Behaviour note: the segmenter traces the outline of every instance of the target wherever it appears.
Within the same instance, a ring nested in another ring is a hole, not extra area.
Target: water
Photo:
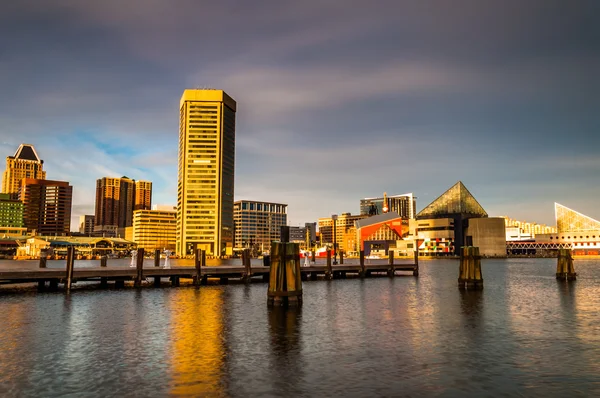
[[[268,310],[266,303],[266,284],[190,287],[107,290],[79,289],[72,293],[2,292],[0,300],[0,397],[116,396],[273,396],[347,396],[600,396],[600,260],[576,260],[577,281],[569,283],[555,281],[556,259],[512,259],[508,260],[483,260],[484,291],[461,292],[457,289],[458,261],[449,260],[421,261],[421,277],[372,278],[304,282],[304,307],[295,311]]]

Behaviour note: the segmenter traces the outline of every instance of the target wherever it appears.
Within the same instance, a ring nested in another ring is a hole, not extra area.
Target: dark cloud
[[[585,197],[576,203],[594,216],[593,197],[600,192],[592,182],[600,170],[595,154],[599,144],[600,26],[595,21],[600,9],[597,1],[392,1],[240,1],[144,0],[84,2],[77,0],[23,0],[3,3],[0,12],[0,138],[8,155],[23,141],[34,143],[54,175],[73,181],[78,211],[93,203],[93,181],[105,174],[133,175],[154,181],[157,202],[175,202],[178,101],[184,87],[206,86],[223,88],[238,101],[238,131],[236,197],[288,201],[294,223],[341,211],[357,212],[359,197],[414,191],[422,207],[461,178],[484,204],[489,203],[495,211],[515,217],[544,217],[539,221],[552,222],[552,197],[561,197],[565,186]],[[288,181],[286,186],[272,187],[273,177]]]

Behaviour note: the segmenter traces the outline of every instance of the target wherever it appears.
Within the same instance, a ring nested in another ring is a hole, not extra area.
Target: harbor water
[[[0,397],[95,397],[124,396],[155,397],[172,396],[259,397],[497,396],[600,396],[600,259],[576,259],[577,281],[567,282],[555,280],[556,259],[482,260],[484,287],[483,291],[458,291],[458,260],[420,261],[420,277],[407,276],[303,282],[303,307],[294,310],[268,309],[265,283],[240,284],[127,289],[76,288],[70,295],[61,291],[39,293],[32,289],[8,289],[0,285]],[[14,267],[16,262],[0,262],[0,268]]]

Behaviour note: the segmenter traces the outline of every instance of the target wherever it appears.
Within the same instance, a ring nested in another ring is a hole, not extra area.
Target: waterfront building
[[[44,234],[49,235],[68,235],[70,232],[72,197],[72,187],[69,183],[64,181],[44,180],[29,178],[23,178],[19,190],[19,198],[23,203],[23,216],[24,226],[29,231],[40,235]]]
[[[6,157],[6,168],[3,174],[2,187],[2,193],[9,194],[12,199],[17,199],[20,186],[22,179],[27,178],[42,180],[46,179],[46,173],[43,169],[43,160],[40,159],[33,145],[29,144],[21,144],[13,156]]]
[[[600,255],[600,221],[592,218],[560,204],[555,203],[555,216],[557,227],[555,233],[545,234],[537,234],[535,238],[535,243],[550,243],[556,245],[569,245],[575,255]]]
[[[389,212],[396,212],[401,218],[414,219],[416,212],[416,197],[411,193],[388,196],[384,193],[384,197],[374,198],[365,198],[360,200],[360,215],[374,215],[383,214]]]
[[[409,219],[401,217],[395,212],[388,212],[386,213],[377,215],[356,221],[356,252],[363,250],[366,256],[372,253],[387,256],[390,250],[396,249],[396,242],[402,240],[409,235]]]
[[[19,200],[12,198],[11,194],[6,193],[2,193],[0,196],[0,227],[13,227],[22,228],[24,224],[23,219],[23,203]]]
[[[115,236],[117,229],[132,226],[133,211],[135,194],[135,181],[127,177],[116,178],[106,177],[97,180],[96,187],[95,218],[94,232],[99,233],[103,233],[107,236]]]
[[[236,102],[222,90],[186,89],[180,99],[177,223],[177,254],[181,256],[191,255],[195,249],[203,249],[211,256],[227,256],[232,254],[234,235],[233,205],[234,189],[235,146],[235,124]]]
[[[174,251],[176,247],[176,211],[171,206],[171,210],[137,210],[133,212],[133,232],[132,241],[136,243],[138,248],[143,248],[148,251],[153,251],[157,249],[162,251],[167,250]],[[125,239],[129,238],[126,233]]]
[[[270,252],[271,242],[280,240],[281,227],[287,225],[287,204],[257,201],[242,200],[234,202],[235,248],[251,248],[258,252]]]
[[[79,219],[79,233],[85,235],[91,235],[94,231],[95,220],[95,216],[93,215],[81,215]]]
[[[351,215],[351,213],[343,213],[335,219],[332,217],[318,218],[318,225],[322,244],[330,244],[334,243],[334,228],[336,236],[335,242],[341,250],[348,252],[353,252],[357,250],[355,241],[356,233],[355,222],[369,217],[368,215]]]
[[[507,241],[514,240],[525,240],[534,238],[538,234],[549,234],[556,233],[556,227],[540,224],[533,222],[529,222],[512,219],[503,215],[507,232]]]
[[[306,250],[312,248],[316,243],[316,223],[305,223],[304,227],[296,226],[290,226],[290,242],[298,243],[301,250]]]
[[[417,224],[415,233],[422,242],[419,247],[419,251],[425,254],[450,253],[450,249],[453,248],[453,254],[458,255],[461,246],[478,246],[482,256],[506,256],[506,236],[504,218],[489,218],[487,213],[460,180],[458,182],[437,198],[416,215]]]
[[[139,180],[135,182],[135,196],[133,210],[151,210],[152,186],[152,182],[148,181]]]

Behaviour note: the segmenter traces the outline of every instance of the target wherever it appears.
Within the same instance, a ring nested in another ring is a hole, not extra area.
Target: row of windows
[[[555,236],[554,239],[559,239],[559,237],[557,236]],[[589,235],[584,238],[589,239],[590,237]],[[591,237],[594,239],[597,237],[594,235]],[[563,237],[562,235],[560,239],[565,239],[564,235]],[[567,239],[571,239],[571,236],[567,236]],[[573,236],[573,239],[577,239],[577,236]],[[579,236],[580,239],[583,239],[583,236]],[[550,237],[551,241],[553,238],[551,235]]]

